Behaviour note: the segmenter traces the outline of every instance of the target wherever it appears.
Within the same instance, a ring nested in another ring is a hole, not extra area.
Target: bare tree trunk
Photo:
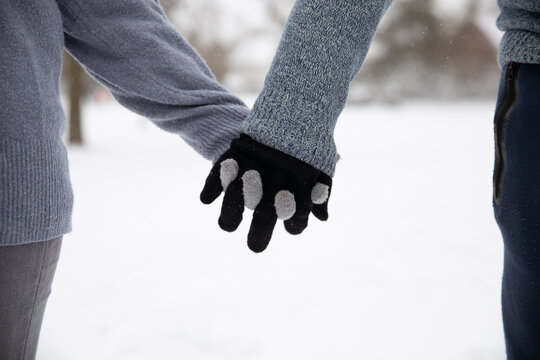
[[[83,143],[83,139],[81,123],[81,100],[84,94],[83,75],[84,70],[82,68],[69,54],[66,58],[66,62],[68,82],[69,102],[69,135],[68,140],[70,144],[76,144],[80,145]]]

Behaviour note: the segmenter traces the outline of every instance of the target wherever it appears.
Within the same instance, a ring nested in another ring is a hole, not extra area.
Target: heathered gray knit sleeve
[[[330,175],[334,174],[337,155],[333,134],[337,119],[345,104],[350,83],[362,65],[379,22],[392,0],[297,0],[290,15],[275,57],[265,81],[264,87],[247,119],[241,126],[241,131],[258,141],[302,160]]]
[[[500,42],[498,58],[500,67],[503,68],[510,62],[514,62],[536,64],[540,64],[540,1],[516,0],[499,0],[498,4],[501,11],[500,15],[497,20],[497,26],[500,30],[504,31],[504,35]]]
[[[131,110],[150,119],[161,128],[180,135],[197,151],[208,159],[215,160],[228,148],[232,139],[239,135],[239,123],[246,118],[250,109],[218,83],[202,59],[180,34],[171,25],[158,2],[150,0],[57,0],[62,16],[66,48],[94,77],[108,88],[119,102]]]

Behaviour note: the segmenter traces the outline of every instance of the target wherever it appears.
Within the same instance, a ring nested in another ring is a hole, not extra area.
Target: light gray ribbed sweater
[[[86,70],[109,88],[118,101],[130,109],[150,119],[161,128],[178,134],[207,159],[214,160],[228,148],[232,139],[238,136],[239,123],[247,116],[249,109],[236,97],[232,95],[217,82],[203,61],[170,24],[158,3],[152,0],[1,0],[0,4],[0,245],[19,244],[53,239],[70,231],[73,196],[69,178],[66,151],[61,138],[65,125],[65,118],[60,102],[59,84],[63,46],[82,63]]]

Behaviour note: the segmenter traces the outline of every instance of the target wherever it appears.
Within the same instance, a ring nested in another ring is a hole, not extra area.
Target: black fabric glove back
[[[300,160],[257,142],[245,134],[241,134],[239,138],[233,141],[230,148],[218,160],[210,172],[200,198],[203,203],[210,204],[225,190],[221,211],[218,223],[223,230],[231,232],[237,229],[242,220],[244,207],[255,210],[248,236],[248,247],[255,252],[262,252],[268,245],[278,218],[284,220],[286,230],[292,234],[299,234],[307,227],[310,212],[323,221],[328,220],[328,199],[333,181],[328,175]]]

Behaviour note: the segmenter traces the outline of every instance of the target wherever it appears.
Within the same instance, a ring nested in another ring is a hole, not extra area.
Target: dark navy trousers
[[[493,200],[496,220],[504,239],[504,265],[502,289],[502,309],[508,360],[540,360],[540,354],[540,65],[511,63],[504,69],[500,83],[495,120],[495,141],[496,145]]]

